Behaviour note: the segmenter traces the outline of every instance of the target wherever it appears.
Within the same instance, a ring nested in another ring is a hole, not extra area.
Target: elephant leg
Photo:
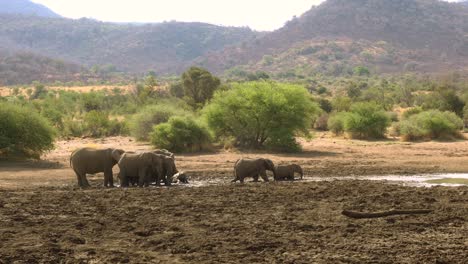
[[[171,186],[172,182],[168,179],[171,177],[167,177],[166,175],[165,180],[165,186]]]
[[[104,186],[107,187],[114,187],[113,182],[113,180],[112,169],[109,170],[109,169],[104,172]]]
[[[258,182],[259,178],[259,176],[260,175],[256,174],[254,175],[253,176],[253,182]]]
[[[146,169],[140,169],[138,173],[139,173],[138,178],[138,185],[139,187],[143,187],[145,184],[146,180],[146,176],[147,172]]]
[[[81,177],[82,185],[82,187],[86,188],[91,187],[91,186],[88,181],[86,175],[86,173],[82,173],[80,177]]]
[[[120,174],[121,183],[121,187],[129,187],[129,179],[125,172],[121,171]]]
[[[75,171],[76,177],[77,175],[78,186],[80,187],[84,187],[83,184],[81,175]]]

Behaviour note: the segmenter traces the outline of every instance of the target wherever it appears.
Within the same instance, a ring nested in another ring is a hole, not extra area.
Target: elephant
[[[155,155],[159,158],[160,162],[158,165],[159,167],[154,170],[153,171],[151,179],[152,181],[156,182],[156,185],[160,185],[161,181],[163,181],[167,187],[168,186],[171,185],[172,181],[173,181],[173,177],[178,171],[175,164],[174,158],[161,154],[156,154],[152,153]]]
[[[138,178],[138,186],[142,187],[144,186],[148,186],[150,181],[151,175],[156,172],[161,175],[161,169],[163,166],[161,156],[148,151],[143,153],[124,153],[121,157],[118,163],[120,170],[120,177],[122,187],[128,187],[130,182],[133,184],[135,182],[135,178]]]
[[[104,186],[109,187],[113,187],[113,176],[112,169],[118,162],[124,152],[124,150],[112,148],[102,149],[85,148],[81,148],[76,150],[71,154],[70,159],[70,166],[74,171],[77,177],[78,181],[78,185],[83,188],[90,186],[86,178],[86,174],[93,174],[103,172],[104,174]]]
[[[276,166],[275,171],[276,169],[275,181],[281,181],[288,180],[293,181],[294,179],[294,174],[296,173],[300,174],[300,179],[303,179],[303,171],[301,167],[299,165],[295,164],[292,164],[288,165]]]
[[[240,159],[235,163],[234,170],[234,174],[235,178],[232,182],[240,181],[242,183],[244,182],[244,178],[249,177],[253,177],[255,183],[257,182],[260,175],[264,181],[267,182],[269,181],[265,170],[271,170],[276,178],[276,174],[275,169],[273,162],[269,159],[260,158],[258,159]]]

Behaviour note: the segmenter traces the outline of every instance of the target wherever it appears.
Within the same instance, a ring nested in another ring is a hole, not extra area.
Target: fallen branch
[[[396,215],[404,215],[423,214],[427,214],[432,212],[432,210],[422,209],[416,209],[414,210],[393,210],[380,212],[366,213],[344,210],[343,209],[342,214],[348,217],[357,219],[368,218],[376,218],[389,216]]]

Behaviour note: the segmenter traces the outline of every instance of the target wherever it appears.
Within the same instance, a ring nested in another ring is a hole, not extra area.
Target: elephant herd
[[[134,152],[126,152],[121,149],[110,148],[104,149],[80,148],[71,153],[70,160],[70,166],[75,172],[80,187],[85,188],[90,186],[86,178],[86,174],[104,173],[104,187],[114,187],[112,168],[117,164],[120,170],[118,176],[121,187],[129,187],[130,185],[149,186],[152,182],[159,186],[162,182],[167,186],[174,182],[188,183],[188,178],[186,174],[178,171],[176,167],[174,154],[164,149],[138,153]],[[294,180],[294,174],[299,173],[302,180],[303,174],[302,168],[298,165],[294,164],[289,165],[275,166],[271,160],[262,158],[256,159],[250,159],[242,158],[237,161],[234,166],[234,174],[235,178],[232,182],[240,181],[242,184],[245,178],[252,177],[256,183],[260,177],[267,182],[268,178],[266,172],[268,170],[273,172],[275,182],[276,181]]]

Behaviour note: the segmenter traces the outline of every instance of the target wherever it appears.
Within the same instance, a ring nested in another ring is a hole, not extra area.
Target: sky
[[[255,30],[274,30],[281,27],[294,16],[299,16],[308,10],[314,5],[320,4],[323,0],[200,0],[31,0],[46,6],[62,16],[72,18],[80,18],[84,17],[111,22],[160,22],[173,20],[187,22],[204,22],[218,25],[231,26],[247,26]]]
[[[85,17],[110,22],[161,22],[174,20],[184,22],[204,22],[217,25],[232,26],[247,26],[254,30],[271,31],[281,27],[294,16],[299,16],[310,9],[314,5],[318,5],[325,0],[209,0],[31,0],[34,2],[43,4],[62,16],[70,18],[80,18]],[[453,2],[458,0],[447,0]]]

